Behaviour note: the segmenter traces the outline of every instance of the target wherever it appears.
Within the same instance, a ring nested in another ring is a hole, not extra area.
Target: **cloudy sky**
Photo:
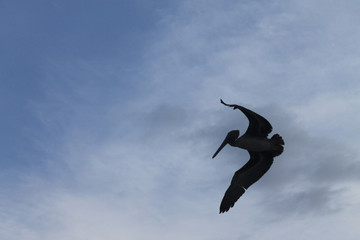
[[[360,118],[360,3],[356,1],[309,0],[295,1],[247,1],[193,0],[189,1],[123,0],[119,1],[3,0],[0,4],[1,47],[0,62],[0,168],[0,238],[10,240],[70,239],[75,240],[161,239],[248,240],[269,239],[358,239],[360,235],[358,224],[360,216],[360,164],[358,135]],[[219,98],[250,108],[264,116],[273,124],[274,132],[282,135],[286,143],[284,153],[276,159],[270,171],[258,182],[251,187],[228,213],[218,214],[220,202],[235,171],[250,158],[245,150],[226,147],[215,159],[211,157],[227,133],[232,129],[246,130],[248,122],[242,113],[220,105]]]

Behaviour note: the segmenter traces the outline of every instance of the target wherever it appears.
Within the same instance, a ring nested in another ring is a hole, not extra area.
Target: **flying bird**
[[[213,158],[228,144],[234,147],[245,149],[250,153],[250,160],[241,168],[235,172],[230,185],[226,191],[224,196],[220,205],[220,213],[227,212],[252,184],[258,181],[270,168],[273,162],[273,158],[280,155],[284,149],[283,145],[285,144],[283,138],[278,134],[273,135],[270,139],[266,137],[272,130],[272,126],[265,118],[254,112],[244,107],[233,104],[227,104],[220,98],[221,103],[234,109],[238,109],[243,112],[249,121],[249,125],[245,133],[239,137],[239,130],[233,130],[229,132],[222,143],[213,156]]]

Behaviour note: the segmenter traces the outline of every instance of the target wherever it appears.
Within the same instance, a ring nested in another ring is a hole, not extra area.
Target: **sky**
[[[70,239],[74,240],[161,239],[247,240],[270,239],[358,239],[360,235],[358,224],[360,216],[360,154],[358,137],[360,116],[360,29],[360,3],[356,1],[313,0],[291,1],[182,0],[176,1],[146,0],[86,0],[16,1],[4,0],[0,2],[0,112],[0,238],[10,240]],[[273,134],[278,133],[285,139],[285,149],[262,179],[249,188],[229,212],[219,215],[219,205],[235,171],[247,162],[249,155],[245,150],[226,147],[212,160],[212,156],[228,132],[237,128],[243,134],[249,124],[244,115],[220,104],[220,98],[229,103],[242,105],[257,112],[269,120],[273,127]]]

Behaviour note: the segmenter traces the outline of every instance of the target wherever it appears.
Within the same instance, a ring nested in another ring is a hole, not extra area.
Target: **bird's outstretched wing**
[[[244,107],[234,104],[227,104],[221,99],[220,98],[221,103],[229,107],[233,107],[234,110],[237,109],[241,110],[246,116],[247,117],[249,121],[249,125],[247,131],[244,133],[250,135],[262,137],[267,137],[270,132],[272,131],[272,127],[270,123],[263,117],[256,113]]]
[[[230,208],[234,206],[235,202],[242,196],[246,189],[256,182],[268,171],[271,166],[273,162],[273,158],[271,152],[250,152],[249,150],[250,159],[242,168],[235,172],[230,185],[225,193],[220,206],[220,213],[227,212]]]

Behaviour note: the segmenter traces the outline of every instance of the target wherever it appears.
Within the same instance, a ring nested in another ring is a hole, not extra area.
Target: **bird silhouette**
[[[213,158],[228,144],[234,147],[237,147],[248,150],[251,159],[241,168],[235,172],[230,185],[226,191],[224,196],[220,205],[220,213],[227,212],[252,184],[258,181],[270,168],[273,162],[274,157],[278,156],[282,153],[284,149],[283,145],[285,144],[283,138],[278,134],[273,135],[269,140],[268,135],[272,130],[272,126],[265,118],[254,112],[244,107],[233,104],[227,104],[220,98],[220,102],[226,106],[241,110],[249,120],[249,125],[245,133],[239,137],[240,133],[239,130],[233,130],[229,132],[222,143],[213,156]]]

